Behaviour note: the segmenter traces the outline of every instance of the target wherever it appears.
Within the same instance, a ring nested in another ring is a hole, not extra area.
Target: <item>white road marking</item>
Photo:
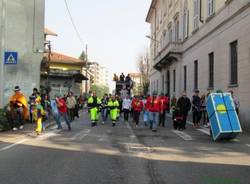
[[[247,147],[250,147],[250,144],[246,144]]]
[[[205,128],[199,128],[201,129],[197,129],[197,130],[210,136],[210,130]]]
[[[88,129],[87,130],[83,130],[76,134],[70,139],[72,140],[81,140],[87,136],[90,132],[92,130]]]
[[[54,130],[50,132],[48,132],[44,134],[37,136],[38,141],[39,140],[43,140],[53,136],[58,136],[58,133],[62,131],[63,130],[54,129],[56,130]]]
[[[25,139],[21,140],[13,144],[7,146],[0,149],[0,153],[2,151],[4,151],[16,146],[25,142],[29,140],[28,139]]]
[[[191,136],[184,132],[175,130],[172,130],[173,134],[174,133],[186,141],[190,141],[193,140]]]

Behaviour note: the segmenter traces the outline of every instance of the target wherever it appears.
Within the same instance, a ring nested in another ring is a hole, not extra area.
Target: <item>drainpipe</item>
[[[2,10],[1,11],[1,24],[0,22],[1,28],[0,26],[1,32],[1,36],[0,34],[1,39],[0,57],[2,61],[1,63],[0,61],[0,108],[4,107],[4,75],[4,61],[5,43],[5,36],[6,18],[6,0],[2,0],[1,3]]]

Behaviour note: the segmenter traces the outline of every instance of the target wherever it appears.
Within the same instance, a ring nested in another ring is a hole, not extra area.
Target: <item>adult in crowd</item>
[[[50,102],[51,110],[53,117],[57,125],[57,129],[62,129],[60,118],[60,116],[56,100],[54,99],[53,98]]]
[[[66,101],[68,112],[70,121],[72,122],[74,120],[75,114],[76,100],[73,94],[73,92],[69,92],[69,94]]]
[[[145,126],[148,126],[149,116],[149,114],[147,104],[147,98],[150,96],[148,95],[149,96],[144,96],[142,101],[143,103],[143,121]]]
[[[125,75],[122,73],[120,76],[120,80],[122,83],[125,79]]]
[[[159,115],[159,109],[160,111],[159,103],[159,99],[157,97],[157,92],[155,91],[154,90],[153,95],[148,97],[146,106],[148,107],[149,114],[150,128],[153,132],[157,132],[157,126]]]
[[[109,102],[108,94],[104,94],[103,98],[101,100],[101,110],[102,120],[102,124],[106,124],[105,123],[108,117],[108,100]]]
[[[60,95],[56,97],[56,101],[58,108],[60,116],[61,117],[64,119],[68,127],[69,132],[71,129],[71,127],[67,111],[67,106],[65,101],[64,98],[61,98]]]
[[[101,105],[101,101],[100,98],[97,97],[96,92],[93,92],[91,96],[88,99],[88,105],[90,113],[90,118],[92,123],[91,124],[92,127],[96,126],[99,119],[99,109]]]
[[[239,114],[240,103],[237,97],[233,95],[235,94],[234,93],[231,89],[229,92],[230,92],[233,99],[234,104],[235,108],[237,114]]]
[[[109,98],[108,107],[110,112],[110,116],[112,121],[112,127],[115,127],[118,116],[118,112],[119,104],[118,99],[117,101],[116,96],[113,95],[111,98],[110,100]]]
[[[133,114],[133,118],[136,125],[136,128],[139,124],[139,122],[140,114],[143,108],[143,103],[139,97],[140,96],[135,96],[135,100],[133,102],[132,106],[134,111]]]
[[[207,117],[206,102],[206,96],[204,93],[201,97],[200,107],[201,115],[201,119],[203,122],[202,121],[203,126],[207,126]]]
[[[21,92],[21,90],[19,86],[15,86],[14,91],[14,95],[10,97],[9,104],[10,108],[10,112],[11,111],[15,112],[16,116],[17,116],[14,121],[13,130],[17,130],[19,127],[19,129],[23,129],[24,121],[28,120],[29,118],[28,102],[27,101],[25,97]]]
[[[183,91],[182,95],[178,100],[176,106],[178,108],[179,112],[182,117],[182,121],[180,126],[179,129],[179,130],[183,130],[186,129],[186,122],[188,114],[189,110],[190,112],[191,106],[191,102],[189,98],[188,99],[187,95],[185,91]]]
[[[124,116],[124,121],[128,121],[129,119],[129,115],[131,107],[131,102],[132,104],[131,100],[128,95],[123,99],[122,106],[122,108]]]
[[[159,97],[159,105],[160,109],[159,116],[159,126],[160,126],[164,127],[165,125],[165,120],[166,112],[168,105],[169,102],[167,97],[162,93],[161,93]]]
[[[199,123],[201,116],[201,110],[200,112],[201,108],[200,106],[201,104],[201,100],[199,94],[199,90],[196,89],[194,92],[194,94],[192,98],[192,109],[193,121],[193,125],[196,129],[199,125]]]
[[[33,115],[31,104],[35,104],[36,99],[37,100],[41,100],[41,95],[40,97],[39,92],[37,88],[33,88],[32,94],[29,96],[29,102],[28,102],[30,106],[29,111],[30,115],[29,117],[30,123],[32,123],[36,121],[37,121],[35,116],[34,118]]]

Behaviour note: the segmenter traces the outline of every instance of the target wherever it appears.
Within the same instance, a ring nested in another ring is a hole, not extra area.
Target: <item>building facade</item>
[[[0,70],[0,108],[7,104],[9,98],[13,93],[14,86],[19,85],[26,97],[32,93],[32,88],[40,86],[40,65],[43,57],[44,43],[44,12],[45,0],[32,0],[28,1],[14,0],[0,0],[0,42],[1,40],[0,49],[0,55],[1,59]],[[17,57],[10,57],[13,62],[12,64],[6,64],[6,52],[17,53]]]
[[[84,65],[84,61],[81,60],[64,54],[53,52],[51,52],[50,56],[50,60],[48,54],[45,54],[45,56],[41,65],[46,67],[41,67],[41,86],[45,87],[45,86],[49,85],[51,90],[49,95],[53,98],[56,94],[62,94],[62,95],[66,94],[70,91],[74,93],[74,95],[78,95],[76,96],[82,95],[83,90],[82,87],[83,80],[87,80],[87,79],[82,73],[82,69]],[[49,69],[48,71],[46,66],[48,65]]]
[[[93,84],[104,86],[108,86],[108,71],[106,67],[100,65],[99,63],[95,62],[90,62],[90,66],[89,70],[90,72],[93,76]]]
[[[187,91],[188,96],[192,96],[193,90],[198,89],[205,94],[211,91],[215,91],[218,89],[225,91],[232,90],[239,99],[240,103],[240,118],[243,126],[249,128],[250,114],[249,106],[250,102],[249,96],[250,92],[249,74],[250,68],[250,0],[153,0],[147,16],[146,21],[151,24],[151,42],[150,46],[151,54],[151,66],[150,87],[151,93],[153,90],[179,96],[182,91]]]
[[[129,73],[130,76],[132,81],[133,81],[132,96],[137,95],[141,95],[143,94],[142,79],[142,74],[140,73]]]

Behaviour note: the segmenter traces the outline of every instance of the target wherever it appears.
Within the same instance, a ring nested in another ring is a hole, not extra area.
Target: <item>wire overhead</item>
[[[80,34],[74,21],[71,13],[67,2],[68,1],[64,0],[65,5],[69,16],[71,22],[76,33],[79,40],[84,47],[84,44],[83,39],[82,39]]]

